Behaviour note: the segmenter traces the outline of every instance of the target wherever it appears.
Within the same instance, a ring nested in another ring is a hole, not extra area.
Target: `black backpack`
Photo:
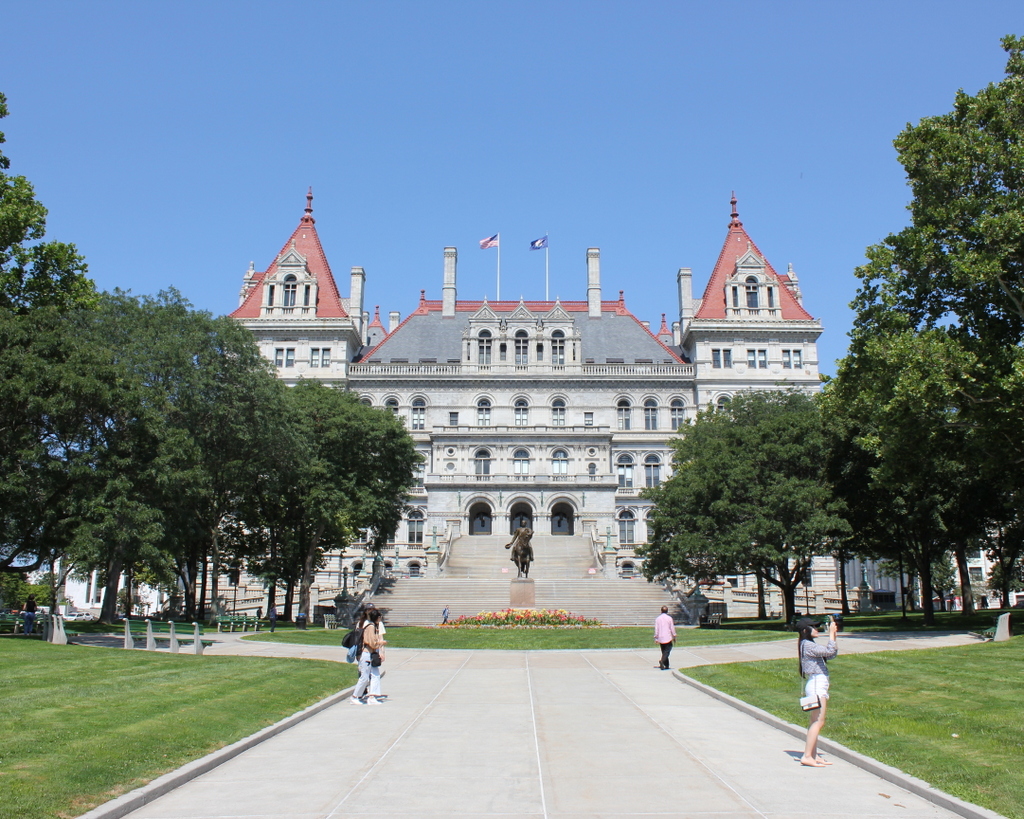
[[[342,646],[346,648],[351,648],[360,645],[362,641],[362,629],[356,628],[347,633],[342,640]]]

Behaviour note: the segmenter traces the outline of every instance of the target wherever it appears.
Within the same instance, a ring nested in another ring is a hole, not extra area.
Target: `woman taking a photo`
[[[828,643],[824,646],[818,645],[813,640],[820,635],[816,623],[807,617],[797,622],[798,633],[798,652],[800,673],[806,680],[804,692],[806,698],[816,698],[819,706],[810,711],[811,721],[809,725],[804,753],[800,761],[803,766],[822,767],[831,764],[820,757],[817,751],[817,743],[820,732],[825,723],[827,704],[829,697],[829,673],[825,662],[837,656],[838,651],[836,642],[837,624],[834,618],[830,618],[828,629]]]

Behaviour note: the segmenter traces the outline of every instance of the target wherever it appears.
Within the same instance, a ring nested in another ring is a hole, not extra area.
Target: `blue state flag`
[[[548,247],[548,236],[546,235],[543,237],[535,240],[530,243],[530,250],[536,250],[543,249]]]

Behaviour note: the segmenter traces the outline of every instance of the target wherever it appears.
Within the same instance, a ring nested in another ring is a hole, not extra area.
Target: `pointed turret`
[[[263,272],[247,271],[243,286],[243,301],[230,316],[237,319],[252,319],[282,314],[287,309],[288,314],[313,318],[344,318],[348,315],[316,231],[312,205],[313,196],[311,187],[306,196],[306,207],[298,225],[268,268]]]
[[[739,218],[736,198],[734,192],[730,201],[732,208],[726,239],[699,306],[694,315],[694,319],[720,319],[750,316],[750,309],[758,309],[760,318],[775,318],[787,320],[813,320],[794,296],[787,276],[779,275],[749,236]],[[748,305],[746,286],[748,282],[757,288],[757,294]]]

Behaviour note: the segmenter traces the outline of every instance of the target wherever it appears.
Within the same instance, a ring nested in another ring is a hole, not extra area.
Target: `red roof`
[[[312,191],[307,192],[307,206],[298,226],[267,269],[254,275],[251,280],[252,286],[244,302],[229,316],[236,319],[257,318],[261,316],[263,281],[276,273],[278,262],[291,247],[305,258],[309,271],[315,278],[318,290],[318,296],[315,313],[317,318],[342,318],[348,315],[343,305],[332,273],[315,228],[315,220],[312,215]]]
[[[731,201],[733,208],[726,238],[714,269],[706,288],[699,308],[694,315],[694,319],[726,319],[726,281],[734,275],[737,261],[749,250],[753,250],[764,262],[767,274],[779,282],[781,318],[791,320],[814,320],[795,298],[787,285],[790,281],[789,275],[779,275],[746,232],[736,210],[736,199],[734,195]]]

